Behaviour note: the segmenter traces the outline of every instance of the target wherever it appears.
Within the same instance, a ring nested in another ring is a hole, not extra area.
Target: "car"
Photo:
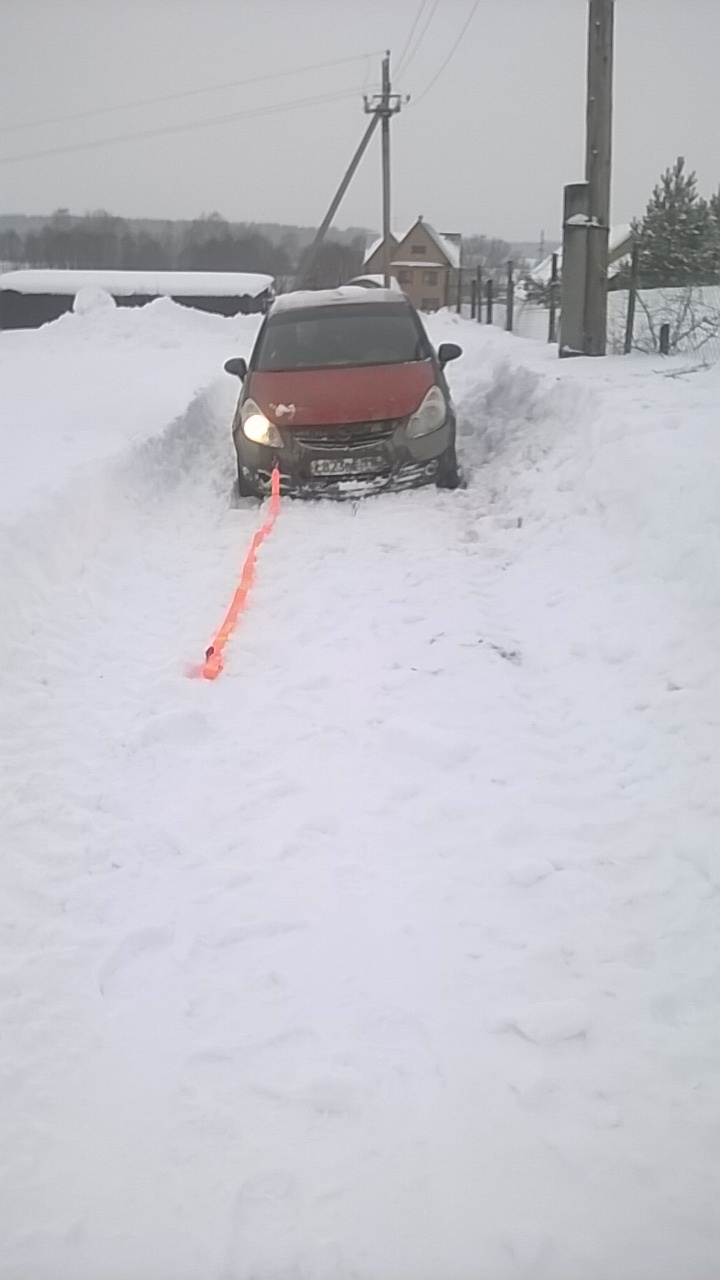
[[[224,369],[241,380],[242,387],[232,425],[240,496],[262,496],[270,490],[273,468],[278,465],[282,492],[302,496],[344,496],[431,484],[453,489],[460,483],[455,447],[455,415],[444,373],[445,364],[463,354],[455,343],[443,343],[435,353],[419,316],[408,299],[397,291],[346,286],[335,290],[306,291],[282,295],[274,301],[262,323],[249,362],[239,357],[226,361]]]

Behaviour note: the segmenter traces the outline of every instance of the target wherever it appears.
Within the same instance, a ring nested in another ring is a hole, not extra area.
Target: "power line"
[[[416,105],[428,94],[447,66],[460,44],[462,39],[470,25],[479,7],[480,0],[476,0],[455,42],[445,60],[433,78],[419,96],[413,99],[412,105]]]
[[[254,77],[241,81],[236,81],[141,99],[112,106],[99,107],[85,111],[11,125],[0,125],[0,133],[4,133],[74,121],[139,107],[180,100],[228,89],[241,88],[267,81],[302,74],[368,59],[378,55],[379,51],[327,61]]]
[[[358,86],[348,90],[310,98],[299,99],[263,108],[257,108],[178,125],[161,127],[73,144],[10,156],[0,157],[0,164],[4,164],[42,158],[79,151],[100,148],[124,142],[145,139],[170,134],[176,134],[232,122],[242,119],[280,113],[287,110],[326,103],[356,96],[360,91]]]
[[[420,4],[417,11],[408,37],[398,60],[398,66],[396,74],[402,69],[402,64],[405,57],[412,42],[417,26],[426,4],[428,0],[420,0]]]
[[[406,72],[408,67],[415,57],[422,44],[424,38],[438,8],[440,0],[436,0],[424,24],[416,42],[409,55],[402,69],[403,73]]]

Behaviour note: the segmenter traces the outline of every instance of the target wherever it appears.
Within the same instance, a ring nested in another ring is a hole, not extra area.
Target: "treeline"
[[[62,208],[41,224],[24,231],[12,227],[0,230],[0,261],[18,266],[73,269],[173,270],[253,272],[272,275],[280,284],[293,278],[311,233],[289,229],[276,240],[249,225],[229,223],[216,212],[187,223],[169,222],[147,225],[111,215],[103,210],[76,217]],[[313,273],[322,287],[335,287],[361,271],[366,237],[360,232],[348,241],[329,239],[322,247]]]

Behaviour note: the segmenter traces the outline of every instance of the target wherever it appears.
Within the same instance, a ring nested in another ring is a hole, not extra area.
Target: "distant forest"
[[[313,238],[316,229],[276,224],[231,223],[215,212],[187,221],[119,218],[102,210],[75,217],[66,209],[58,209],[50,218],[0,215],[0,268],[25,267],[79,269],[172,270],[255,272],[274,276],[280,289],[291,288],[304,252]],[[334,287],[346,282],[361,272],[366,246],[373,233],[362,228],[338,229],[333,227],[319,252],[313,272],[314,287]],[[534,256],[532,244],[511,244],[501,239],[472,234],[463,240],[463,264],[470,269],[480,264],[486,272],[502,279],[508,259],[514,257],[516,265]]]
[[[302,255],[315,232],[310,228],[230,223],[217,213],[202,215],[191,222],[124,219],[100,210],[78,217],[61,208],[48,219],[0,216],[0,262],[8,266],[77,269],[175,270],[254,272],[272,275],[281,284],[295,275]],[[358,228],[343,232],[334,230],[322,247],[314,272],[320,286],[333,287],[350,279],[361,270],[368,233]]]

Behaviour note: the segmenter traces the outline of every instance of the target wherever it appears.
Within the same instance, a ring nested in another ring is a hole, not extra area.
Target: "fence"
[[[609,288],[607,311],[607,351],[612,354],[639,352],[691,356],[698,365],[705,366],[720,361],[720,283],[662,288],[637,288],[635,266],[625,289]],[[512,262],[498,280],[497,272],[483,279],[482,269],[477,269],[470,279],[468,268],[464,273],[456,306],[459,312],[484,324],[489,323],[533,340],[555,342],[559,328],[560,308],[560,280],[555,261],[552,280],[541,290],[541,299],[526,297],[515,281]]]
[[[485,273],[482,267],[471,269],[465,268],[461,273],[455,310],[483,324],[493,324],[519,336],[539,341],[556,342],[560,290],[556,255],[554,255],[553,276],[542,292],[542,297],[528,296],[528,290],[517,280],[513,262],[508,262],[503,269]]]

